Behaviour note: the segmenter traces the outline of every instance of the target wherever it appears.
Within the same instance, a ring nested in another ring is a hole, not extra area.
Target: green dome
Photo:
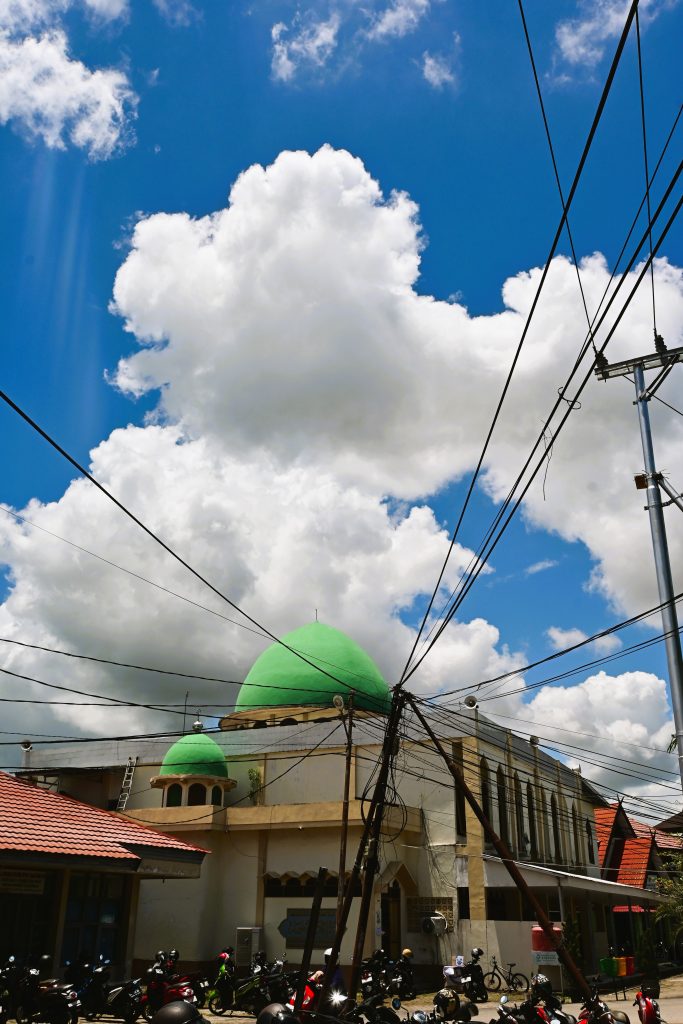
[[[164,756],[159,775],[198,775],[228,778],[228,770],[224,754],[218,744],[210,737],[200,732],[195,732],[184,736],[172,745]]]
[[[239,712],[255,708],[301,705],[331,706],[333,695],[347,696],[354,691],[354,707],[384,713],[388,712],[390,701],[389,689],[374,662],[364,650],[344,633],[325,624],[314,622],[291,632],[282,638],[282,644],[275,643],[265,650],[255,661],[240,690],[235,710]],[[308,661],[304,661],[286,647],[300,652]]]

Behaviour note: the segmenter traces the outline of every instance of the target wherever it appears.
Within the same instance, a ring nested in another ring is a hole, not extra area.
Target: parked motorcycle
[[[611,1011],[605,1002],[600,999],[597,988],[593,988],[591,995],[584,1001],[579,1014],[579,1024],[630,1024],[629,1016],[622,1011]]]
[[[147,971],[147,982],[146,991],[141,998],[141,1010],[146,1020],[150,1021],[156,1012],[165,1004],[179,1000],[183,1000],[196,1006],[197,1001],[193,989],[189,984],[177,982],[173,977],[169,977],[167,971],[167,962],[160,961],[159,956]]]
[[[14,1013],[17,1024],[33,1024],[37,1022],[44,1024],[77,1024],[80,1008],[80,1003],[77,993],[70,984],[60,983],[53,979],[48,981],[41,982],[39,968],[25,964],[19,974],[15,998],[16,1002]]]
[[[545,975],[539,973],[532,976],[529,997],[521,1006],[525,1008],[527,1001],[533,1009],[541,1006],[546,1012],[550,1020],[559,1024],[577,1024],[576,1018],[571,1014],[563,1010],[561,999],[553,992],[552,983]]]
[[[221,963],[214,987],[214,994],[209,997],[209,1010],[217,1015],[236,1010],[256,1015],[267,1005],[273,1003],[287,1003],[295,984],[294,979],[284,972],[285,959],[279,959],[267,964],[264,954],[257,954],[252,960],[251,972],[248,978],[238,982],[235,976],[235,967],[231,953],[224,951],[225,956],[221,955]]]
[[[387,973],[391,964],[390,956],[381,948],[374,951],[372,955],[362,961],[361,969],[360,990],[364,1000],[376,995],[384,995],[388,987],[388,980]]]
[[[128,1024],[133,1024],[141,1013],[142,1005],[142,991],[140,978],[114,984],[109,982],[110,962],[101,955],[93,964],[83,960],[68,964],[65,973],[65,980],[73,984],[82,1005],[82,1011],[88,1021],[105,1015],[124,1020]]]
[[[465,990],[466,994],[471,1001],[480,1001],[484,1002],[488,1001],[488,991],[484,982],[484,976],[482,968],[479,962],[480,958],[484,955],[484,950],[479,947],[476,947],[471,950],[471,958],[464,965],[464,972],[469,975],[470,980]]]
[[[654,986],[647,985],[643,985],[636,994],[636,997],[633,1005],[638,1007],[638,1014],[641,1024],[667,1024],[662,1019],[659,1004],[657,998],[659,993]]]
[[[434,1009],[433,1013],[436,1021],[468,1021],[479,1012],[476,1003],[471,1002],[466,996],[467,988],[471,986],[472,979],[469,975],[464,973],[464,967],[447,966],[443,968],[444,984],[442,988],[435,993],[433,1000]]]
[[[416,998],[412,960],[413,954],[411,948],[405,948],[398,959],[393,962],[389,961],[384,969],[383,974],[386,984],[386,990],[388,994],[397,996],[402,1000],[410,1000]]]

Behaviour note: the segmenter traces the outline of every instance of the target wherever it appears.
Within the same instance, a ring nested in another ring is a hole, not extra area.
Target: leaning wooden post
[[[466,782],[462,774],[418,708],[413,698],[409,696],[408,701],[417,718],[441,755],[457,786],[463,794],[483,828],[487,837],[498,853],[505,867],[519,890],[532,908],[537,920],[566,968],[583,994],[589,999],[592,993],[589,985],[564,945],[562,938],[558,939],[552,924],[545,911],[519,870],[506,843],[498,836]]]
[[[294,1014],[298,1013],[301,1009],[305,991],[306,982],[309,975],[311,957],[317,929],[327,873],[327,867],[319,867],[312,907],[306,936],[294,1005]]]

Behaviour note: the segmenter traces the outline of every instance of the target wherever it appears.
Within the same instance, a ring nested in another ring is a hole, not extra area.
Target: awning
[[[619,898],[620,902],[630,899],[651,903],[663,903],[667,901],[667,897],[656,892],[636,887],[604,880],[593,876],[576,874],[551,868],[547,868],[515,861],[517,867],[530,887],[535,889],[560,887],[572,891],[589,892],[602,895],[609,900]],[[483,854],[484,865],[485,885],[493,887],[514,887],[515,884],[500,859],[489,854]]]

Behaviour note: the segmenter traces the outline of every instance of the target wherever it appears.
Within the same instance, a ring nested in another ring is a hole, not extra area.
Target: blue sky
[[[420,273],[413,292],[463,307],[476,346],[487,346],[487,319],[511,306],[501,295],[505,281],[544,264],[560,211],[516,3],[480,5],[441,0],[384,0],[371,3],[175,3],[171,0],[93,0],[46,4],[11,3],[0,27],[0,183],[3,188],[0,297],[3,313],[2,386],[81,460],[118,426],[173,422],[170,406],[160,408],[158,386],[114,387],[117,364],[137,351],[135,324],[152,315],[144,302],[157,285],[151,248],[145,266],[130,259],[134,224],[160,213],[202,218],[224,209],[238,175],[257,164],[268,167],[285,151],[345,150],[360,160],[388,203],[393,190],[409,194],[421,226]],[[580,464],[589,456],[585,436],[558,447],[546,484],[557,500],[529,505],[509,532],[463,609],[463,620],[485,619],[500,635],[477,669],[485,673],[498,657],[538,658],[552,650],[549,627],[593,632],[654,602],[647,524],[624,471],[613,485],[581,484]],[[568,189],[614,49],[625,6],[615,0],[571,0],[525,7],[564,186]],[[610,267],[642,196],[643,174],[635,44],[630,39],[570,218],[580,259],[600,251]],[[391,487],[389,468],[373,499],[399,498],[402,508],[431,507],[436,523],[452,528],[471,462],[500,383],[495,374],[489,389],[454,404],[453,469],[449,473],[448,433],[436,443],[440,470]],[[679,42],[683,28],[683,4],[651,0],[641,6],[650,159],[654,165],[680,103]],[[21,510],[31,499],[59,503],[73,473],[7,410],[0,410],[5,456],[1,501]],[[495,509],[507,469],[524,449],[524,438],[491,468],[486,493],[478,490],[460,540],[474,548]],[[379,631],[391,620],[413,625],[440,558],[436,547],[428,564],[407,560],[404,572],[420,571],[420,584],[407,599],[398,580],[392,599],[376,610]],[[51,637],[65,647],[79,643],[77,634],[16,594],[4,611],[17,636]],[[288,588],[271,604],[244,583],[248,610],[278,631],[296,626],[304,608],[324,601],[313,585],[287,612]],[[604,428],[618,451],[620,431],[637,464],[637,428],[628,387],[619,382],[605,399]],[[558,284],[544,329],[552,334],[558,322],[577,349],[585,332],[570,269]],[[538,427],[553,391],[527,367],[513,402]],[[662,314],[673,345],[680,312],[680,280],[675,274],[662,285]],[[11,537],[4,545],[9,577],[25,587],[41,551],[19,555]],[[619,663],[615,669],[664,673],[663,652],[658,648]],[[48,90],[35,83],[40,60],[27,47],[52,45]],[[681,230],[671,232],[663,251],[673,268],[683,264]],[[231,424],[230,455],[251,459],[253,438],[245,426],[243,451]],[[127,617],[111,613],[123,632],[98,639],[125,654]],[[659,184],[667,182],[680,156],[680,129],[660,173]],[[656,414],[669,453],[677,452],[678,426]],[[651,330],[636,324],[626,345],[650,346]],[[643,580],[635,580],[627,562],[636,535]],[[332,472],[342,488],[368,488],[345,469]],[[331,462],[299,451],[293,464],[330,468]],[[352,631],[357,615],[329,601],[329,609]],[[111,310],[115,276],[126,265],[125,289]],[[172,318],[155,309],[162,337],[173,337]],[[629,518],[621,553],[613,540],[627,506]],[[121,104],[112,120],[86,105]],[[650,738],[665,727],[666,712],[646,724]],[[589,525],[591,501],[609,544]],[[603,393],[595,383],[595,423],[601,423]],[[422,439],[417,425],[411,458],[419,462]],[[245,647],[236,657],[235,672],[255,654]],[[683,483],[683,466],[674,459],[666,468]],[[575,521],[562,513],[562,503],[582,508]],[[467,349],[452,371],[468,373]],[[129,481],[125,497],[134,507],[138,496]],[[259,438],[280,459],[282,445]],[[195,424],[186,407],[174,419]],[[449,674],[447,654],[437,672]],[[683,545],[673,541],[677,566]],[[372,647],[370,626],[360,638]],[[564,237],[558,254],[570,254]]]

